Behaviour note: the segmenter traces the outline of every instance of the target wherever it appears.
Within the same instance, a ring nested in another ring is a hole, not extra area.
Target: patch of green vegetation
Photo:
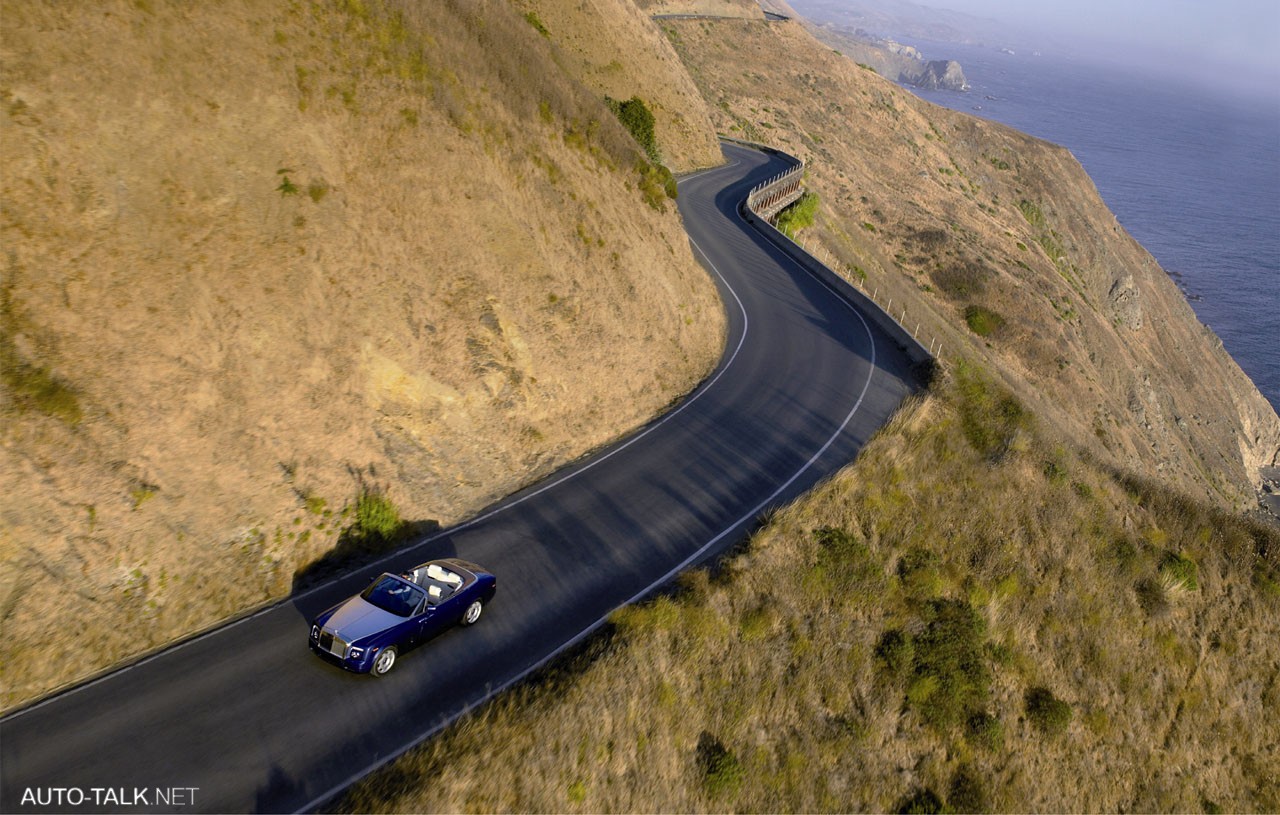
[[[965,436],[974,449],[992,461],[999,460],[1010,450],[1018,436],[1032,429],[1034,417],[1011,392],[996,384],[978,368],[970,363],[962,361],[955,366],[955,376],[961,425]]]
[[[961,764],[955,769],[949,786],[947,798],[947,811],[963,813],[979,813],[989,811],[988,795],[984,784],[974,768],[968,764]]]
[[[806,192],[798,200],[783,210],[777,218],[777,228],[789,237],[794,239],[800,230],[812,226],[815,220],[819,204],[819,198],[816,193]]]
[[[323,180],[309,182],[307,189],[307,194],[314,203],[319,204],[325,197],[328,193],[330,189],[329,185]]]
[[[1005,737],[1003,724],[999,719],[984,710],[972,715],[966,724],[966,735],[970,742],[992,753],[997,754],[1004,750]]]
[[[143,483],[136,486],[130,490],[130,496],[132,504],[132,509],[137,510],[145,503],[154,497],[158,492],[158,488],[153,485]]]
[[[660,211],[665,211],[665,199],[675,200],[678,194],[678,190],[676,181],[670,170],[663,165],[640,162],[636,169],[639,176],[639,188],[644,199],[651,208]]]
[[[1162,574],[1167,576],[1176,585],[1187,591],[1198,591],[1198,567],[1194,560],[1182,553],[1166,552],[1160,563],[1159,569]]]
[[[655,134],[655,119],[643,99],[635,95],[626,101],[619,101],[606,96],[605,100],[606,104],[645,152],[652,162],[659,163],[659,157]]]
[[[1072,707],[1067,703],[1057,698],[1049,689],[1042,687],[1034,687],[1027,691],[1025,698],[1026,713],[1029,721],[1044,734],[1052,736],[1064,733],[1073,716]]]
[[[72,426],[79,424],[83,416],[76,392],[46,368],[29,364],[17,358],[17,353],[6,338],[0,338],[0,379],[11,393],[19,409],[27,408],[35,410]]]
[[[875,653],[879,667],[887,677],[897,680],[905,680],[914,664],[915,656],[914,644],[909,634],[902,629],[894,628],[884,632],[877,643]]]
[[[746,771],[737,757],[723,745],[721,741],[708,731],[702,731],[697,747],[697,764],[702,776],[706,790],[714,798],[737,791],[741,785]]]
[[[524,18],[539,34],[545,38],[550,38],[550,33],[539,17],[533,10],[525,14]]]
[[[839,592],[856,590],[875,580],[880,573],[879,568],[865,540],[858,533],[833,527],[823,527],[814,531],[813,536],[819,547],[817,566],[824,576],[832,582],[832,590]]]
[[[1002,159],[995,157],[988,157],[988,159],[993,166],[998,170],[1007,171],[1011,169],[1010,165]]]
[[[277,170],[277,175],[282,177],[280,184],[276,187],[276,191],[280,192],[282,196],[290,196],[297,195],[300,191],[299,187],[291,181],[287,174],[294,171],[285,167]]]
[[[374,542],[388,542],[398,538],[405,526],[394,503],[381,489],[365,488],[358,495],[355,508],[355,520],[351,532],[353,538]]]
[[[1035,203],[1026,199],[1022,199],[1019,203],[1019,209],[1022,213],[1029,224],[1038,229],[1042,229],[1046,228],[1046,220],[1040,207]]]
[[[1001,315],[985,307],[976,304],[966,307],[964,314],[965,322],[972,332],[982,337],[989,337],[1005,325],[1005,320]]]
[[[993,276],[993,272],[980,262],[971,260],[952,263],[930,271],[930,277],[936,287],[953,300],[967,300],[980,296],[985,292],[987,281]]]
[[[856,63],[858,67],[862,69],[878,75],[878,71],[873,67],[867,64],[863,63]],[[838,50],[836,53],[839,54]]]
[[[908,698],[926,723],[941,732],[950,731],[986,709],[992,676],[985,657],[986,624],[967,601],[943,599],[933,601],[923,608],[922,615],[927,622],[925,629],[914,638],[914,654]]]

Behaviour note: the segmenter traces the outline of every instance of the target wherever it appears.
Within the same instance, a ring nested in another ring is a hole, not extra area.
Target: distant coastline
[[[1215,331],[1228,351],[1274,407],[1280,412],[1280,358],[1273,339],[1280,335],[1280,179],[1280,111],[1166,77],[1163,82],[1128,71],[1024,51],[1012,55],[993,47],[910,40],[927,58],[959,60],[972,89],[966,93],[907,88],[930,102],[1001,122],[1067,147],[1083,164],[1119,221],[1159,262],[1183,291],[1199,319]]]

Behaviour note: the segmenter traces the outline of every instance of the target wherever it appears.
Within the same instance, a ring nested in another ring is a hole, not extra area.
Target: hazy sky
[[[1256,72],[1263,74],[1239,78],[1253,82],[1269,79],[1280,85],[1280,0],[916,0],[920,5],[947,8],[983,17],[998,19],[1025,29],[1056,34],[1059,42],[1089,39],[1107,46],[1122,46],[1143,52],[1140,56],[1165,60],[1194,62],[1209,70]]]

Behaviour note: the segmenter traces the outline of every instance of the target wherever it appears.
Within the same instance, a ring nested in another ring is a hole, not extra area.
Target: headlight
[[[362,658],[364,650],[363,648],[356,647],[352,647],[350,650],[348,655],[350,659],[358,659]]]
[[[313,625],[311,629],[311,638],[315,640],[319,639],[320,630],[317,625]]]

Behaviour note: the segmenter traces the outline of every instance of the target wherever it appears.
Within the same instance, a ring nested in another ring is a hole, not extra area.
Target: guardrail
[[[797,165],[758,185],[752,189],[747,198],[747,207],[765,219],[771,221],[786,207],[801,198],[804,193],[803,180],[805,165],[799,161]]]
[[[912,332],[906,328],[906,307],[902,306],[901,315],[894,317],[892,297],[884,306],[877,302],[878,288],[872,293],[867,293],[833,270],[814,253],[822,251],[820,246],[811,251],[776,228],[772,221],[783,208],[803,196],[804,162],[779,150],[733,139],[737,143],[772,153],[794,162],[792,167],[753,188],[740,207],[744,218],[781,250],[854,305],[903,348],[912,362],[918,365],[932,365],[941,362],[942,343],[932,337],[927,348],[918,337],[920,322]]]

